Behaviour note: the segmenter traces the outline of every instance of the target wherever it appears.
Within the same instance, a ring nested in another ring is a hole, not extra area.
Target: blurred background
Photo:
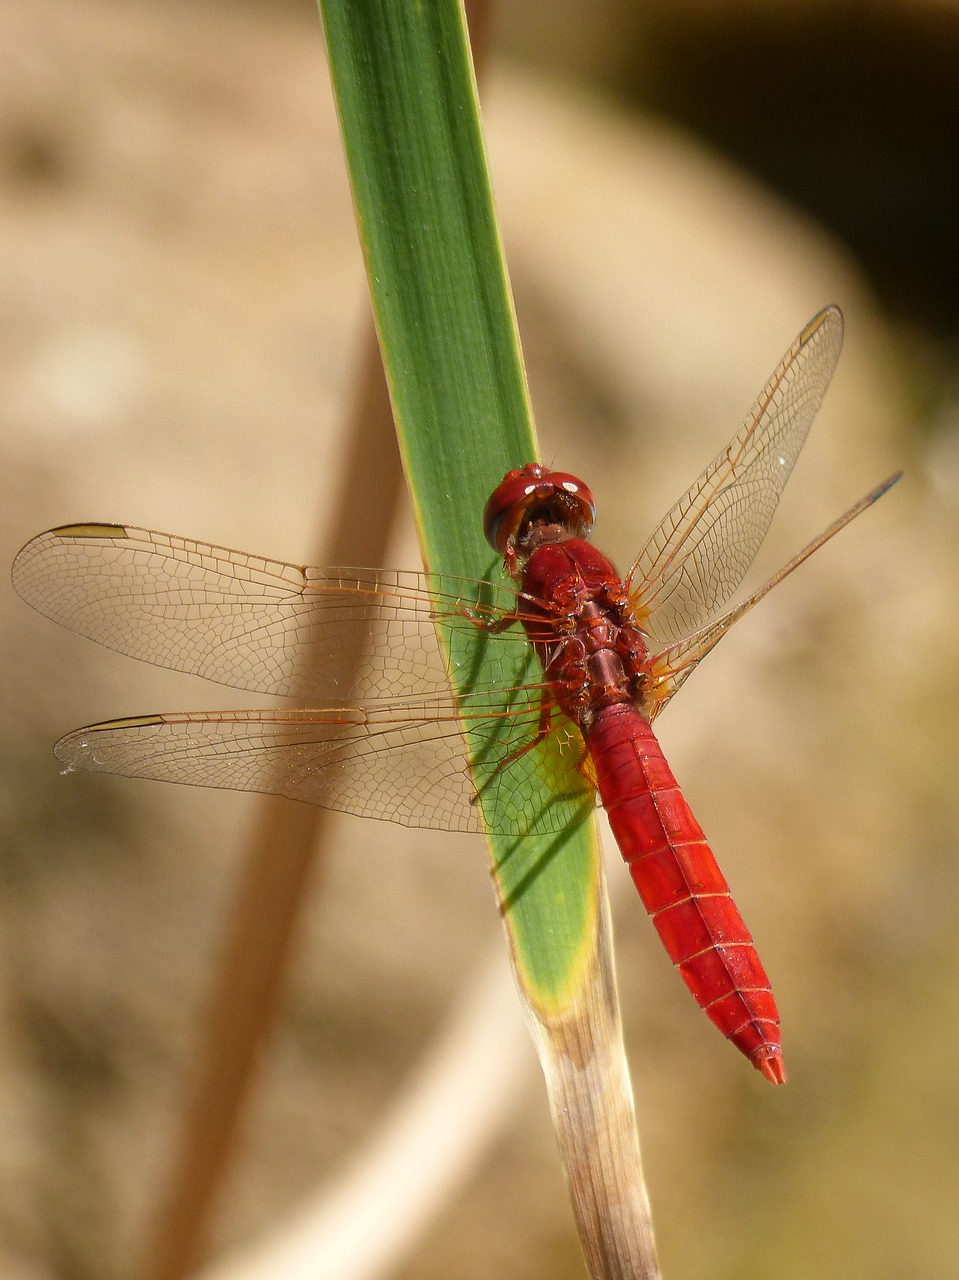
[[[599,543],[625,568],[659,517],[731,435],[796,332],[826,302],[843,307],[848,335],[838,374],[752,578],[754,583],[894,468],[906,480],[729,635],[659,722],[669,757],[733,887],[778,992],[790,1086],[773,1092],[695,1011],[632,897],[616,899],[617,956],[627,1038],[663,1270],[670,1279],[953,1280],[959,1271],[955,1202],[959,1181],[959,920],[956,601],[959,584],[959,10],[947,3],[822,4],[511,0],[499,14],[484,97],[491,159],[545,461],[586,476],[600,504]],[[302,562],[324,544],[367,306],[318,18],[310,0],[270,3],[167,0],[0,0],[0,561],[44,527],[84,520],[131,522]],[[135,1273],[164,1174],[253,799],[57,772],[50,745],[76,724],[120,715],[257,702],[106,653],[40,619],[2,586],[0,921],[0,1273],[12,1280],[116,1280]],[[477,844],[343,818],[305,914],[286,994],[218,1219],[216,1250],[241,1249],[350,1159],[435,1035],[500,928]],[[440,1217],[389,1274],[404,1280],[560,1280],[584,1275],[539,1081],[531,1069],[514,1114]],[[405,522],[389,563],[416,566],[416,541]]]

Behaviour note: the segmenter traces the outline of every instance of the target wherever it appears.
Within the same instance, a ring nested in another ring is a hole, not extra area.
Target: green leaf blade
[[[508,469],[536,459],[537,451],[521,353],[493,206],[462,9],[448,0],[399,5],[389,0],[321,0],[334,82],[381,346],[426,563],[434,574],[503,579],[482,534],[481,517],[486,498]],[[582,818],[584,789],[571,760],[545,762],[538,747],[507,771],[529,805],[531,824],[556,805],[555,778],[579,797],[579,828],[562,836],[491,836],[494,872],[516,959],[536,1005],[555,1012],[580,981],[594,943],[597,879],[595,836]],[[455,636],[451,668],[482,684],[485,662],[481,637]],[[530,679],[529,653],[518,654],[510,680]],[[460,694],[470,682],[457,679]]]
[[[493,212],[462,8],[453,0],[321,0],[338,102],[379,336],[425,561],[433,573],[498,580],[480,525],[485,499],[507,470],[536,459],[536,446],[512,303]],[[500,640],[495,661],[490,655],[496,636],[451,627],[450,659],[489,835],[490,861],[516,975],[544,1072],[553,1120],[589,1271],[596,1280],[659,1280],[616,998],[607,897],[588,800],[576,757],[554,734],[498,772],[490,770],[488,734],[496,735],[495,719],[469,730],[469,690],[496,677],[501,683],[500,708],[509,710],[511,684],[530,680],[531,648]],[[511,804],[537,833],[525,838],[497,833]],[[559,832],[549,830],[554,809],[567,807]],[[534,733],[539,710],[526,702],[529,730]]]

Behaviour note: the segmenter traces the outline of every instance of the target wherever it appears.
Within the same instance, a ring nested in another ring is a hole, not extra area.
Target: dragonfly
[[[69,733],[54,748],[65,766],[195,785],[274,793],[340,811],[415,827],[528,836],[556,833],[582,820],[600,799],[635,886],[673,965],[711,1021],[774,1084],[785,1082],[779,1015],[766,972],[714,856],[659,746],[652,724],[695,667],[740,617],[901,478],[898,472],[866,495],[752,594],[729,606],[757,552],[838,362],[844,328],[839,308],[828,307],[812,319],[790,347],[737,433],[654,530],[624,578],[590,541],[596,503],[580,478],[533,463],[510,470],[491,495],[483,514],[484,533],[504,566],[501,582],[375,569],[310,568],[122,524],[74,524],[41,533],[21,550],[13,566],[14,587],[29,604],[58,623],[124,654],[239,689],[296,699],[297,707],[146,715],[98,723]],[[550,799],[532,793],[524,760],[531,752]]]

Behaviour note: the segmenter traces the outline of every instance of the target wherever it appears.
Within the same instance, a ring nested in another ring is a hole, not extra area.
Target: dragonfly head
[[[503,556],[508,569],[512,572],[518,560],[525,559],[538,544],[573,538],[588,538],[595,521],[595,504],[589,488],[579,479],[571,474],[553,471],[538,464],[528,464],[522,468],[508,472],[489,498],[484,513],[484,533],[490,545]]]

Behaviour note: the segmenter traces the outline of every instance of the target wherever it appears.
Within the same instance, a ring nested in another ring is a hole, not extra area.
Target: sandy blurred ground
[[[844,307],[848,342],[834,385],[760,561],[769,571],[882,476],[903,464],[908,479],[717,649],[661,723],[664,742],[750,922],[779,995],[791,1084],[775,1094],[718,1039],[671,974],[636,903],[622,899],[617,922],[620,983],[657,1228],[668,1277],[951,1280],[959,1271],[954,1206],[959,1174],[957,973],[956,593],[959,564],[959,417],[944,382],[932,383],[923,335],[883,314],[848,248],[680,130],[508,67],[493,76],[486,99],[494,172],[545,459],[586,475],[600,502],[600,543],[624,565],[666,508],[731,434],[796,331],[826,301]],[[0,71],[0,560],[42,528],[79,520],[130,521],[298,561],[322,543],[364,313],[363,282],[317,21],[311,8],[2,0]],[[75,724],[134,712],[237,705],[237,695],[111,656],[37,618],[4,586],[0,957],[0,1273],[12,1280],[110,1280],[135,1273],[143,1232],[168,1156],[178,1099],[251,805],[246,797],[58,774],[49,745]],[[309,910],[284,1012],[223,1208],[218,1247],[250,1239],[339,1163],[368,1132],[498,926],[478,848],[345,819]],[[405,1280],[565,1277],[583,1274],[539,1089],[467,1191],[400,1273]],[[397,533],[393,564],[416,564],[409,529]]]

